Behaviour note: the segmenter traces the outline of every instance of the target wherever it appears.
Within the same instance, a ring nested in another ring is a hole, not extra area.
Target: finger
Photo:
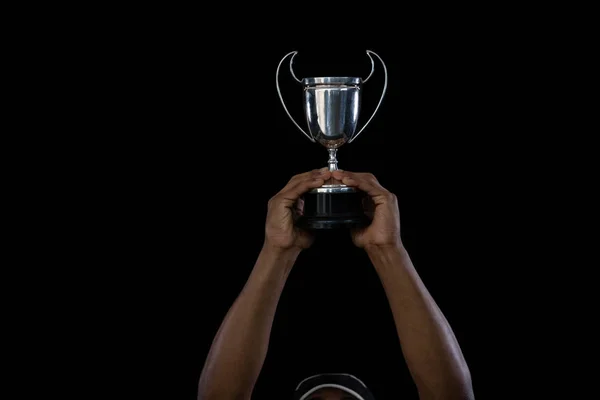
[[[286,191],[292,187],[293,187],[299,182],[311,177],[316,178],[322,176],[327,175],[328,171],[328,167],[325,167],[320,169],[316,169],[306,172],[298,174],[293,176],[284,187],[280,191],[280,193]],[[323,178],[326,179],[328,178]]]
[[[269,207],[281,205],[287,208],[292,208],[294,202],[300,198],[304,192],[314,187],[318,187],[324,184],[325,180],[330,178],[331,174],[326,166],[325,168],[313,170],[293,176],[284,188],[269,200]]]
[[[330,174],[327,170],[327,173],[317,176],[316,178],[312,176],[304,178],[304,179],[296,183],[294,186],[288,187],[280,192],[276,197],[283,205],[287,207],[291,207],[302,195],[311,189],[316,188],[323,185],[326,179],[329,179]]]
[[[333,177],[340,180],[346,185],[356,187],[365,192],[372,197],[381,196],[389,194],[389,191],[383,187],[373,175],[369,173],[360,173],[345,171],[334,171]]]

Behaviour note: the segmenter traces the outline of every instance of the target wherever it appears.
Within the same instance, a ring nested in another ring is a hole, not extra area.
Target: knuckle
[[[302,173],[294,175],[288,182],[288,185],[292,185],[296,183],[305,179],[306,179],[306,177],[311,175],[311,172],[304,172],[306,173]]]
[[[365,179],[369,181],[371,183],[376,183],[377,181],[376,177],[371,173],[365,173]]]
[[[321,171],[317,170],[313,170],[312,172],[304,177],[304,181],[309,181],[314,179],[317,177],[321,176]]]
[[[358,177],[361,179],[366,182],[371,183],[377,182],[376,178],[375,177],[372,173],[366,172],[362,172],[364,173],[357,173],[354,175]]]
[[[392,203],[397,203],[397,196],[393,193],[387,190],[385,195],[387,200],[391,202]]]

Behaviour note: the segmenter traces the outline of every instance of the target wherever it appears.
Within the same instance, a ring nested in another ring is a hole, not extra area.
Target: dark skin
[[[391,309],[403,354],[417,388],[420,400],[474,400],[470,372],[459,345],[448,322],[421,280],[413,265],[400,237],[400,216],[396,196],[382,186],[372,174],[321,169],[307,172],[292,177],[286,186],[269,201],[265,229],[265,237],[262,249],[246,284],[226,315],[214,339],[200,377],[198,400],[249,400],[267,354],[270,333],[278,301],[288,276],[299,254],[311,246],[314,239],[309,233],[294,226],[294,215],[302,195],[312,188],[319,187],[327,180],[332,178],[366,192],[373,203],[373,221],[368,227],[351,232],[353,243],[366,252],[381,281]],[[322,392],[323,400],[339,400],[340,390],[335,389]]]

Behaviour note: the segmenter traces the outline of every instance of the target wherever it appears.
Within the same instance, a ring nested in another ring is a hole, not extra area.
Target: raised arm
[[[288,275],[300,251],[310,246],[313,239],[305,232],[295,228],[293,222],[294,207],[298,198],[307,190],[321,185],[331,176],[328,171],[319,170],[305,173],[294,176],[283,189],[269,201],[265,232],[264,244],[248,280],[226,315],[214,339],[200,376],[198,394],[198,400],[235,400],[250,399],[254,387],[266,357],[271,329],[277,305]]]
[[[459,345],[449,324],[417,273],[401,240],[399,211],[396,197],[380,185],[376,178],[370,174],[336,171],[333,176],[348,185],[357,187],[367,193],[373,201],[374,209],[373,220],[370,226],[360,231],[353,232],[353,241],[357,246],[365,249],[374,266],[379,277],[390,305],[403,353],[416,386],[421,400],[459,400],[474,399],[470,373]]]

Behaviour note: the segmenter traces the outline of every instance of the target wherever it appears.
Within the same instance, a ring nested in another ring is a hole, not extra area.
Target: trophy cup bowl
[[[372,66],[370,75],[365,79],[358,77],[311,77],[300,80],[295,76],[292,66],[293,60],[297,52],[291,52],[284,56],[277,67],[276,78],[277,90],[282,104],[288,116],[296,126],[311,142],[318,143],[327,149],[329,154],[328,167],[330,171],[338,170],[337,152],[340,147],[355,140],[373,118],[382,102],[387,86],[387,71],[385,65],[379,56],[371,51],[367,51]],[[332,178],[320,187],[311,190],[303,195],[304,206],[303,212],[296,222],[299,227],[309,230],[344,228],[358,228],[366,226],[371,222],[365,211],[362,203],[367,194]],[[290,73],[295,80],[303,85],[303,106],[309,133],[305,132],[289,113],[282,96],[279,85],[279,73],[281,65],[290,56]],[[374,112],[361,129],[357,130],[361,106],[361,91],[364,83],[368,82],[374,71],[374,62],[371,54],[375,55],[383,66],[385,79],[382,93]]]

